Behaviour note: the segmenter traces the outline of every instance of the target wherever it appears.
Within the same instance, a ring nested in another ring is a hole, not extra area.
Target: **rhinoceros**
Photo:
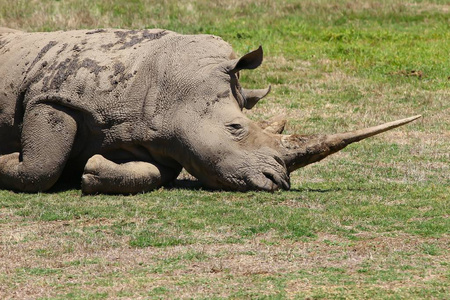
[[[184,167],[207,188],[238,191],[257,190],[271,191],[290,188],[290,173],[299,168],[318,161],[352,143],[407,123],[421,117],[416,116],[353,132],[325,135],[282,135],[284,120],[257,123],[244,116],[243,109],[250,109],[269,92],[271,88],[252,90],[242,88],[238,80],[240,71],[257,68],[263,61],[263,51],[261,47],[241,57],[236,56],[230,45],[220,38],[212,35],[184,35],[166,30],[130,30],[108,29],[64,31],[45,33],[30,33],[2,28],[0,35],[0,188],[28,192],[46,191],[56,183],[64,170],[81,179],[82,193],[135,193],[149,191],[173,181]]]

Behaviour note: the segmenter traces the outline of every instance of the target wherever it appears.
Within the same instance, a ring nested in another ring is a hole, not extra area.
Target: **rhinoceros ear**
[[[263,89],[242,89],[242,92],[245,97],[246,102],[245,103],[245,108],[247,109],[251,109],[257,102],[263,98],[270,92],[271,88],[271,86],[267,87],[269,88]]]
[[[261,65],[261,64],[263,60],[263,50],[261,46],[258,46],[260,47],[256,50],[246,54],[245,55],[238,59],[232,60],[227,62],[225,67],[227,72],[231,73],[235,73],[243,69],[254,69]]]

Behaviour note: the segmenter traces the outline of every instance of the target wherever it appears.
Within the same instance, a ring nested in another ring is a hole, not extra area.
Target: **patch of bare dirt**
[[[434,3],[426,1],[419,3],[406,3],[405,5],[410,8],[414,10],[418,13],[428,12],[432,12],[436,11],[439,12],[448,13],[450,10],[450,4],[443,3],[443,4]]]
[[[398,71],[390,73],[392,75],[396,75],[410,77],[416,77],[420,79],[423,77],[424,77],[424,73],[422,71],[418,70],[401,70],[399,71]]]
[[[292,199],[288,199],[284,201],[279,203],[279,205],[294,208],[305,208],[313,210],[324,210],[326,205],[318,203],[314,203],[310,202],[311,201],[305,202],[301,201],[301,199],[296,200]]]

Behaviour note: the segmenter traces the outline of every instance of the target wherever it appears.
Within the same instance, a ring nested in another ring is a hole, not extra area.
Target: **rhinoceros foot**
[[[135,161],[123,163],[116,163],[98,154],[91,157],[86,164],[82,178],[82,192],[85,194],[108,193],[133,194],[153,190],[174,179],[179,173],[172,169],[156,164],[140,161]]]

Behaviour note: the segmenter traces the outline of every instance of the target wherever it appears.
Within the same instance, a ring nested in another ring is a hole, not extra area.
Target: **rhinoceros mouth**
[[[274,191],[280,189],[289,190],[290,188],[289,178],[284,179],[282,176],[274,174],[267,172],[263,172],[263,174],[271,183],[271,185],[269,189],[270,191]]]
[[[242,191],[258,190],[263,191],[267,191],[272,192],[280,189],[289,190],[290,188],[290,181],[289,176],[287,172],[283,166],[283,170],[273,169],[265,169],[262,171],[257,172],[253,172],[249,174],[242,179],[234,181],[238,183],[238,189]],[[282,165],[279,166],[282,167]]]
[[[273,191],[281,189],[289,190],[290,186],[290,181],[286,166],[283,160],[275,150],[265,147],[255,152],[244,152],[234,156],[233,159],[228,159],[223,161],[218,165],[217,184],[226,189],[242,191],[258,190],[265,191]]]
[[[288,176],[280,175],[276,174],[272,172],[262,172],[243,179],[239,178],[228,178],[227,182],[222,182],[220,189],[229,190],[235,190],[243,192],[255,190],[262,191],[272,192],[280,189],[289,190],[290,186],[289,180]]]
[[[281,163],[277,168],[264,168],[258,171],[248,168],[239,168],[236,172],[225,174],[213,176],[217,180],[211,180],[212,177],[206,178],[198,178],[201,182],[210,188],[214,189],[245,192],[255,190],[272,192],[281,189],[286,190],[290,190],[290,179],[286,169]]]

